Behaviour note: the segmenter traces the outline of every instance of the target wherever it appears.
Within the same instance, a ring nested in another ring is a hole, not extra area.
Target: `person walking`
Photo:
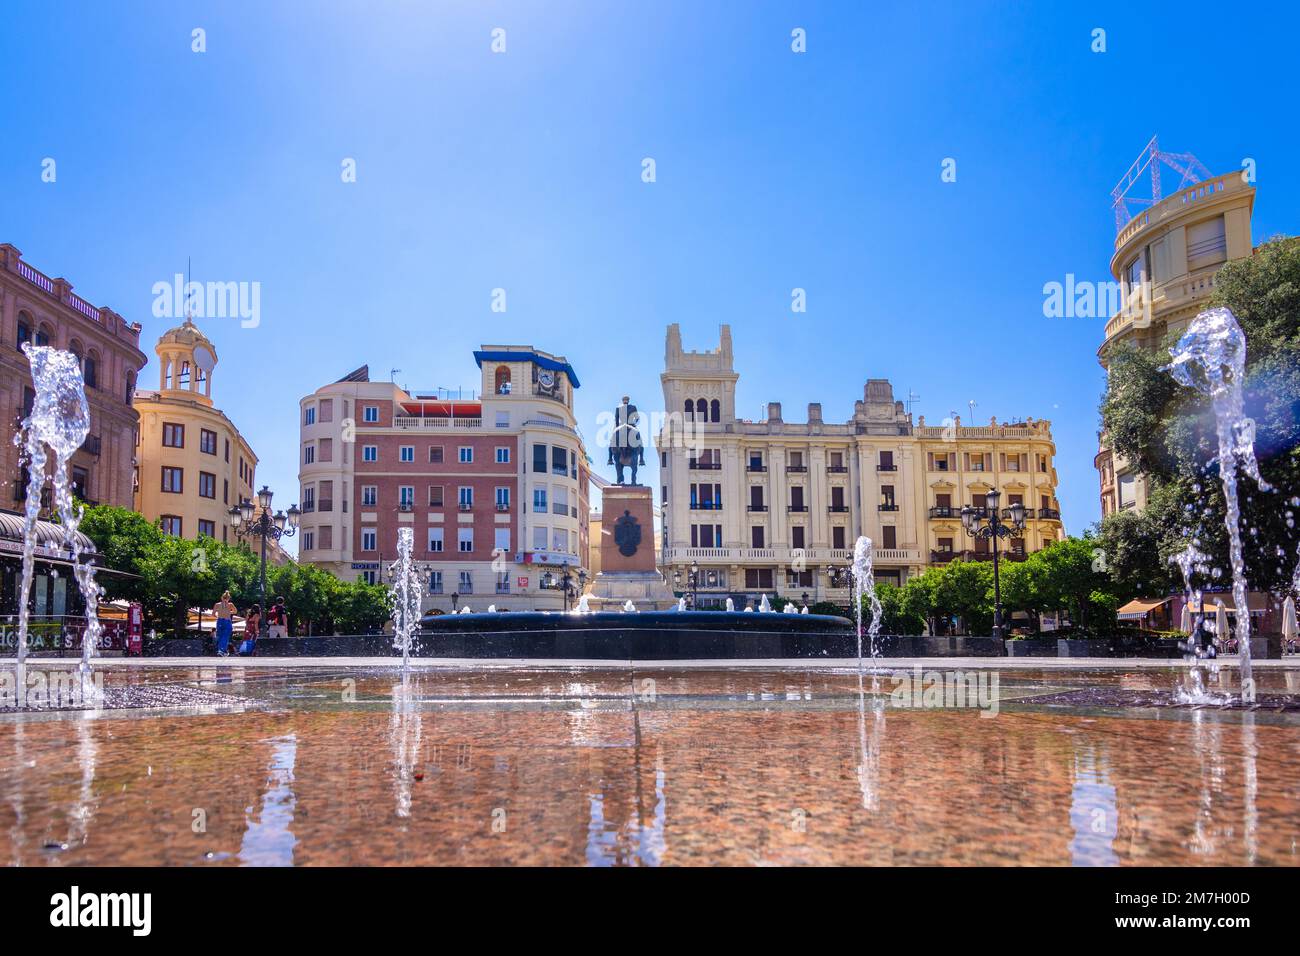
[[[274,604],[267,610],[268,638],[283,638],[288,636],[287,629],[287,611],[284,596],[277,596]]]
[[[231,595],[229,591],[225,591],[222,595],[220,600],[213,608],[216,619],[216,626],[215,639],[217,656],[224,657],[228,656],[228,646],[232,634],[233,622],[233,616],[236,610],[235,606],[231,601]]]
[[[246,611],[244,637],[239,646],[238,653],[242,656],[251,656],[255,649],[256,641],[259,635],[262,615],[260,605],[254,604]]]

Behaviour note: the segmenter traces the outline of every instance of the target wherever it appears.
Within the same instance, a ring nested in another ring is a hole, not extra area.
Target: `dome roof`
[[[210,341],[194,324],[188,316],[181,325],[168,330],[160,337],[158,344],[178,344],[192,348],[200,344],[205,346],[215,353],[215,349]]]

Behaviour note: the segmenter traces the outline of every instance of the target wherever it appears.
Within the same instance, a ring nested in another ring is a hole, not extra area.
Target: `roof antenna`
[[[922,397],[909,388],[909,390],[906,402],[907,413],[911,416],[913,409],[913,405]]]
[[[402,370],[399,368],[391,368],[390,371],[390,382],[395,385],[395,376]]]

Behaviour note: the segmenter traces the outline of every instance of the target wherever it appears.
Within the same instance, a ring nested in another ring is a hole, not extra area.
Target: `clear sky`
[[[260,325],[243,329],[236,318],[201,322],[220,352],[214,398],[251,440],[279,504],[296,498],[297,399],[362,364],[413,389],[478,384],[471,351],[483,343],[529,344],[568,356],[581,377],[577,415],[590,442],[600,413],[626,392],[645,410],[658,409],[665,325],[680,322],[686,348],[715,347],[720,323],[733,326],[741,416],[758,417],[765,401],[782,400],[789,421],[820,400],[826,421],[845,421],[867,378],[884,377],[933,424],[949,413],[1052,419],[1064,517],[1073,534],[1099,518],[1094,456],[1103,319],[1045,319],[1043,285],[1066,277],[1105,281],[1115,232],[1108,192],[1153,133],[1165,149],[1192,152],[1216,174],[1256,161],[1255,242],[1300,226],[1295,93],[1297,5],[989,3],[627,2],[48,2],[6,1],[0,31],[6,102],[0,114],[0,235],[43,272],[68,278],[81,295],[144,325],[145,388],[158,380],[152,343],[173,321],[152,316],[153,286],[193,262],[194,279],[261,283]],[[793,288],[806,289],[807,312],[791,312]],[[506,313],[491,312],[494,288],[506,289]],[[791,52],[793,29],[806,30],[806,53]],[[956,182],[940,181],[944,158],[956,160]],[[192,52],[194,28],[206,30],[206,53]],[[505,29],[505,53],[491,51],[493,28]],[[655,159],[656,182],[642,182],[643,158]],[[1092,53],[1094,28],[1105,29],[1106,52]],[[356,160],[356,182],[342,182],[344,160]],[[44,159],[55,159],[56,181],[42,181]]]

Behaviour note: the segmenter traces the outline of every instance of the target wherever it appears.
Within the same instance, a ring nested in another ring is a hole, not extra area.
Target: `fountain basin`
[[[422,620],[418,654],[425,657],[658,660],[842,657],[856,654],[856,639],[852,621],[831,615],[795,615],[716,611],[649,611],[636,613],[602,612],[579,614],[524,612],[428,616]]]

